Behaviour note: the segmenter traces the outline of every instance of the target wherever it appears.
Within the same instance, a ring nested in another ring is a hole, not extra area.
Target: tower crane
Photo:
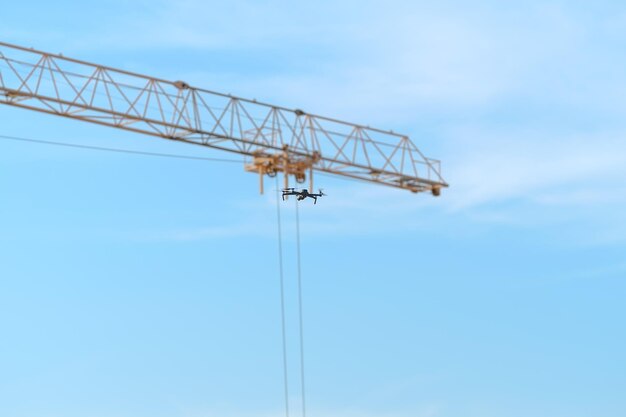
[[[246,156],[245,170],[259,174],[261,193],[264,176],[273,177],[283,172],[286,189],[291,175],[300,184],[308,178],[313,191],[313,172],[318,171],[417,192],[429,192],[436,196],[448,185],[441,176],[440,161],[425,157],[408,136],[389,131],[312,114],[300,109],[292,109],[194,87],[182,81],[169,81],[6,43],[0,41],[0,103],[176,141],[232,152]]]
[[[448,185],[441,176],[440,161],[425,157],[408,136],[389,131],[312,114],[300,109],[292,109],[194,87],[183,81],[169,81],[6,43],[0,41],[0,103],[8,105],[149,135],[156,137],[240,154],[246,157],[245,170],[258,174],[262,194],[264,176],[275,177],[281,172],[284,176],[283,198],[288,195],[297,195],[298,199],[322,197],[323,193],[298,192],[289,187],[289,178],[293,176],[297,183],[310,182],[309,189],[313,190],[313,175],[316,171],[418,192],[429,192],[436,197]],[[287,416],[289,407],[280,209],[277,198],[277,206],[285,394]],[[296,216],[302,412],[305,416],[305,390],[298,208],[296,204]]]

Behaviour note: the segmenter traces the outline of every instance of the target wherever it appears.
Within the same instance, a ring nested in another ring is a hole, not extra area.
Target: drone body
[[[284,201],[286,196],[293,195],[297,196],[297,201],[301,201],[308,197],[313,199],[315,205],[317,202],[317,198],[327,195],[320,189],[318,193],[309,193],[307,189],[303,189],[300,191],[298,191],[294,188],[286,188],[282,190],[282,198]]]

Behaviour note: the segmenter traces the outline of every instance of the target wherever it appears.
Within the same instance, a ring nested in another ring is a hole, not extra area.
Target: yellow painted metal
[[[299,109],[290,109],[191,86],[183,81],[169,81],[0,42],[0,103],[176,141],[237,153],[252,158],[245,166],[246,171],[258,173],[262,192],[262,177],[283,174],[287,188],[290,176],[302,185],[309,175],[309,186],[313,191],[313,172],[317,171],[418,192],[427,191],[436,196],[448,185],[441,176],[439,161],[424,156],[413,142],[405,135],[308,113]]]

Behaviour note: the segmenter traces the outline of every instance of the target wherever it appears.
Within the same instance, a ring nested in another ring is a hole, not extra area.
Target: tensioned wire
[[[400,144],[395,144],[383,142],[377,140],[373,140],[366,132],[364,137],[354,137],[354,153],[356,153],[358,143],[362,141],[363,151],[368,159],[368,164],[370,164],[368,153],[365,149],[365,144],[368,143],[375,147],[379,154],[373,153],[377,157],[388,158],[379,147],[384,147],[393,148],[394,150],[389,158],[393,157],[396,152],[399,148]],[[391,165],[394,170],[401,172],[405,172],[404,163],[405,153],[407,150],[410,160],[408,166],[408,170],[413,170],[415,175],[418,176],[418,168],[415,164],[422,164],[431,165],[415,145],[411,141],[412,147],[408,148],[402,148],[402,165],[399,170],[393,164]],[[59,69],[50,67],[42,67],[41,73],[38,77],[49,80],[51,79],[44,75],[44,70],[48,70],[51,74],[55,73],[66,74],[75,77],[87,79],[91,78],[88,76],[68,71],[62,71]],[[319,129],[311,127],[314,131],[324,133],[334,145],[334,141],[328,134],[349,140],[353,133],[346,135],[345,133],[337,132],[322,128],[319,125]],[[16,64],[30,67],[34,69],[37,65],[5,57],[0,55],[3,61],[12,62]],[[99,80],[105,84],[113,83],[124,87],[141,91],[142,88],[122,83],[116,83],[111,80]],[[71,85],[61,79],[57,80],[51,80],[57,83]],[[107,94],[111,99],[122,100],[121,98],[111,94]],[[213,107],[206,105],[209,109],[226,111],[226,109]],[[251,120],[261,121],[261,119],[248,115],[247,117]],[[162,94],[169,97],[170,95],[163,91],[160,93],[157,92],[157,96]],[[415,150],[420,158],[416,160],[413,156]],[[345,144],[339,148],[339,152],[342,152]],[[284,123],[278,122],[279,126],[285,127]],[[129,99],[125,98],[124,101],[130,103]],[[10,67],[15,72],[17,72],[16,68]],[[103,93],[99,91],[98,95],[103,95]],[[349,157],[344,154],[345,159]],[[439,173],[435,168],[435,173]],[[295,124],[292,128],[296,128]],[[424,161],[420,160],[422,157]],[[381,133],[385,133],[383,130]],[[151,105],[150,107],[154,109]]]
[[[280,288],[281,312],[282,343],[283,361],[284,386],[285,406],[286,417],[289,417],[289,405],[288,382],[287,344],[286,337],[285,303],[284,275],[283,266],[282,234],[281,223],[281,215],[279,194],[280,192],[278,176],[276,176],[276,197],[277,219],[278,243],[279,274]]]
[[[133,154],[147,156],[163,157],[180,159],[195,160],[218,162],[241,163],[242,161],[233,159],[229,159],[206,157],[202,157],[186,155],[178,155],[176,154],[140,151],[126,149],[106,147],[80,144],[46,140],[4,135],[0,135],[0,139],[49,145],[83,149],[101,151],[120,153]]]
[[[168,158],[194,160],[215,162],[238,163],[242,163],[241,160],[218,158],[204,157],[200,157],[188,155],[183,155],[131,150],[127,149],[87,145],[66,142],[45,140],[7,135],[0,135],[0,139],[29,143],[64,147],[88,150],[130,154],[145,156],[164,157]],[[338,176],[324,172],[317,172],[317,175],[333,178],[345,181],[363,182],[360,180],[348,177]]]
[[[235,163],[241,163],[241,161],[229,159],[214,158],[151,152],[87,145],[4,135],[0,135],[0,139],[31,143],[91,150],[140,155],[180,159]],[[289,417],[288,373],[287,358],[286,325],[285,298],[283,262],[282,233],[280,203],[279,195],[280,189],[277,175],[276,180],[277,222],[278,228],[278,249],[281,307],[282,346],[283,350],[284,386],[286,417]],[[294,199],[296,206],[296,234],[297,256],[298,302],[300,354],[300,365],[302,400],[302,416],[306,416],[305,376],[304,357],[304,335],[302,289],[301,264],[299,208],[297,199]]]
[[[297,257],[297,268],[298,290],[299,325],[300,347],[300,362],[301,382],[302,404],[302,416],[306,417],[306,407],[305,384],[304,352],[304,335],[303,312],[302,289],[301,266],[300,235],[300,231],[299,208],[297,198],[295,198],[296,216],[296,235]]]
[[[285,287],[284,280],[282,240],[282,232],[280,202],[279,192],[280,194],[278,175],[276,178],[276,195],[278,238],[279,266],[281,309],[281,318],[283,359],[285,408],[286,416],[289,417],[290,410],[289,405],[288,374],[287,342],[286,331]],[[306,417],[305,371],[304,362],[304,327],[303,312],[302,289],[301,259],[300,238],[300,231],[299,208],[297,199],[294,198],[296,214],[296,249],[297,271],[298,307],[299,336],[300,352],[300,368],[301,386],[302,416]]]

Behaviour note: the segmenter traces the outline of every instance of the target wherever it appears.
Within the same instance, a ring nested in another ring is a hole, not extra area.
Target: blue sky
[[[499,2],[321,1],[298,4],[291,2],[110,1],[86,3],[30,1],[3,5],[2,40],[159,77],[406,133],[429,156],[441,159],[449,188],[438,198],[325,177],[316,178],[329,195],[316,205],[301,204],[308,411],[310,416],[351,417],[544,417],[623,416],[626,412],[626,339],[624,331],[626,277],[626,58],[626,8],[620,2],[530,1],[515,5]],[[258,196],[257,179],[238,165],[111,154],[0,140],[0,415],[58,417],[242,417],[283,415],[279,296],[274,195]],[[228,155],[3,106],[0,110],[1,135],[212,157]],[[292,407],[298,403],[293,203],[284,204]]]

